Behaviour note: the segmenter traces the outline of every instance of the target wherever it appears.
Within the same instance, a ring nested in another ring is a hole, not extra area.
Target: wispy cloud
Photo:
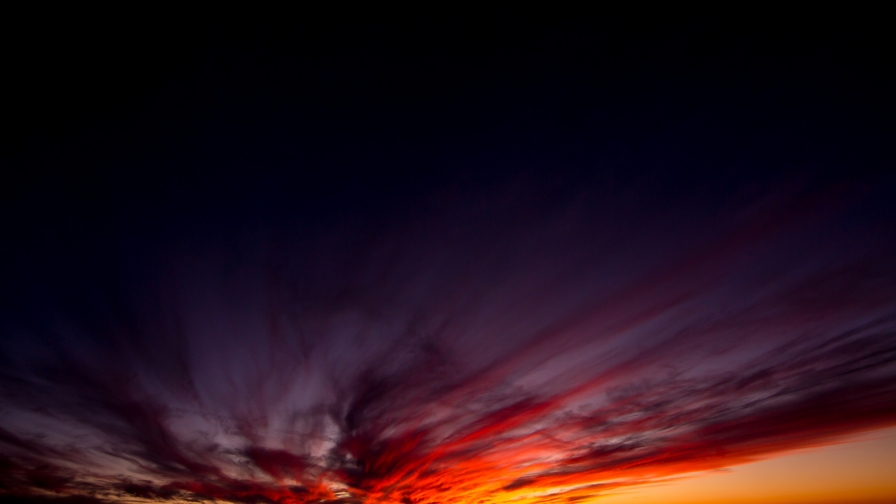
[[[506,192],[479,207],[451,204],[360,232],[349,224],[320,235],[289,240],[262,236],[182,243],[153,252],[153,261],[109,279],[90,279],[82,292],[49,291],[55,304],[40,316],[11,318],[2,348],[0,431],[0,495],[36,503],[80,504],[116,500],[221,500],[237,502],[570,502],[696,470],[718,469],[896,422],[896,272],[878,233],[849,225],[850,200],[845,196],[789,194],[774,201],[722,209],[714,216],[678,210],[642,215],[621,196],[558,202],[534,201],[526,191]]]

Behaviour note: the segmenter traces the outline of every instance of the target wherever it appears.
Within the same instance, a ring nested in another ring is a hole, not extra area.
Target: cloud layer
[[[6,316],[0,376],[0,494],[6,499],[75,504],[114,500],[222,500],[238,502],[570,502],[696,470],[725,467],[896,422],[896,286],[891,225],[865,215],[874,196],[842,190],[764,190],[762,198],[730,193],[718,204],[689,206],[698,191],[672,197],[655,188],[594,189],[552,199],[524,184],[472,198],[466,193],[440,192],[415,212],[379,221],[356,218],[311,234],[269,227],[173,241],[101,271],[88,268],[71,279],[50,281],[37,294],[24,292],[14,315]]]

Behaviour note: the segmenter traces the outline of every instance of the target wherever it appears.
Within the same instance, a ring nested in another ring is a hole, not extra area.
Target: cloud
[[[16,319],[2,345],[0,440],[0,494],[9,502],[97,503],[120,500],[218,500],[247,503],[363,502],[568,502],[693,471],[722,468],[896,422],[896,272],[879,242],[862,230],[831,228],[838,211],[821,212],[816,196],[710,217],[679,211],[651,218],[624,215],[626,206],[602,201],[534,202],[515,192],[478,211],[441,207],[360,234],[350,225],[296,240],[253,236],[182,243],[154,251],[153,260],[119,275],[42,295],[57,300],[45,317]]]

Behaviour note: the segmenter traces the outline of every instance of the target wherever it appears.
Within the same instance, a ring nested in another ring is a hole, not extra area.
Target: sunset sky
[[[879,504],[896,502],[896,193],[892,33],[879,16],[828,14],[774,19],[673,12],[634,16],[494,12],[476,13],[304,13],[125,20],[107,25],[70,22],[77,13],[25,16],[3,42],[10,91],[3,148],[0,338],[0,504],[94,504],[168,502],[423,504],[627,504]]]

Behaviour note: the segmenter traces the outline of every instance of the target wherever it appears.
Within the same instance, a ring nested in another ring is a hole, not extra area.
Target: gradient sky
[[[87,504],[154,502],[483,504],[502,503],[896,503],[896,182],[894,165],[889,31],[867,20],[832,16],[756,21],[699,14],[676,24],[667,18],[487,14],[399,22],[389,16],[308,14],[300,21],[276,16],[85,28],[41,16],[22,20],[30,33],[9,56],[17,100],[7,115],[16,132],[4,140],[2,297],[0,324],[0,503]]]

